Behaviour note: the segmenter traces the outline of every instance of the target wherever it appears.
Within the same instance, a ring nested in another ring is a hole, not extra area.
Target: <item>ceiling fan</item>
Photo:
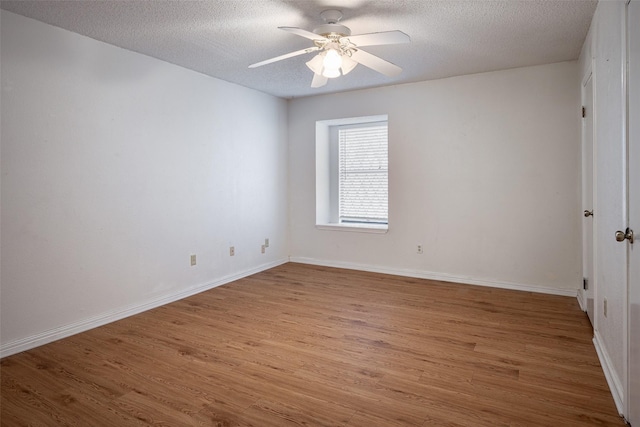
[[[390,77],[396,76],[403,71],[400,67],[372,54],[363,51],[361,47],[365,46],[399,44],[410,42],[410,36],[398,30],[357,35],[351,36],[351,30],[347,27],[338,23],[342,17],[342,13],[337,10],[326,10],[319,15],[326,23],[316,28],[312,32],[294,27],[277,27],[280,29],[314,41],[314,46],[272,58],[250,65],[249,68],[254,68],[293,57],[313,52],[320,52],[305,64],[315,73],[310,87],[318,88],[325,85],[329,78],[334,78],[348,73],[360,64]]]

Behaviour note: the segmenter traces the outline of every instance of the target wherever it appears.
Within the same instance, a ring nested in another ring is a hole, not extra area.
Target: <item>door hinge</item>
[[[581,111],[582,117],[583,118],[587,117],[586,116],[586,108],[583,106]]]
[[[583,278],[583,289],[586,290],[588,289],[588,282],[587,278]]]

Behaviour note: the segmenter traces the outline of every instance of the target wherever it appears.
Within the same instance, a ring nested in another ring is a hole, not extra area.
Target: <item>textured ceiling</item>
[[[310,0],[110,1],[1,1],[2,9],[33,18],[108,43],[170,62],[211,76],[281,97],[288,98],[410,82],[577,59],[596,7],[596,0],[506,0],[502,1],[462,0],[433,1],[419,0]],[[342,10],[344,16],[341,22],[357,34],[401,29],[411,37],[411,44],[366,47],[366,51],[403,67],[403,72],[395,78],[386,77],[360,65],[346,76],[331,80],[324,88],[310,89],[312,72],[304,65],[314,54],[304,55],[254,69],[247,69],[249,64],[311,46],[310,40],[279,30],[278,26],[292,26],[310,30],[321,24],[320,12],[330,8]]]

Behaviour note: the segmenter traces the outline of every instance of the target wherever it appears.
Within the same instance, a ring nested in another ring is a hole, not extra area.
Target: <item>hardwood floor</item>
[[[161,425],[166,426],[525,426],[622,426],[591,341],[593,335],[587,319],[573,298],[462,285],[290,263],[150,311],[1,360],[1,426],[41,426],[64,425],[97,426]]]

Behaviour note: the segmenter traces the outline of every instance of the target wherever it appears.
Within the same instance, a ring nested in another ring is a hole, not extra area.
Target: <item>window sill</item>
[[[383,234],[388,232],[388,224],[342,224],[332,223],[330,224],[316,224],[316,228],[320,230],[339,231],[355,232],[370,233],[379,234]]]

